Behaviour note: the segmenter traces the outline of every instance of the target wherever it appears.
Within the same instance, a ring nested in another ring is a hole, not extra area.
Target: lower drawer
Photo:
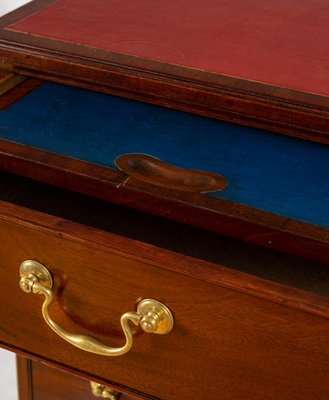
[[[119,392],[109,387],[88,381],[71,374],[19,356],[17,358],[17,372],[19,395],[19,400],[96,400],[96,398],[106,398],[110,400],[138,400],[137,398]],[[93,390],[97,392],[94,395]]]
[[[169,400],[174,398],[185,400],[204,394],[209,399],[237,400],[327,400],[329,396],[329,323],[320,300],[312,310],[319,315],[312,315],[310,306],[305,313],[307,301],[316,300],[312,296],[291,288],[153,246],[8,203],[0,201],[0,275],[2,283],[0,294],[0,342],[15,351],[83,376],[87,379],[100,382],[150,398]],[[119,320],[123,313],[133,310],[142,298],[153,298],[166,304],[174,315],[174,327],[168,335],[148,334],[137,328],[133,331],[134,341],[132,349],[128,353],[118,357],[106,357],[86,352],[74,347],[55,334],[45,323],[41,313],[42,295],[24,293],[19,287],[19,266],[25,259],[34,259],[47,266],[54,278],[54,303],[49,312],[56,322],[70,332],[85,334],[113,347],[122,346],[124,339]]]

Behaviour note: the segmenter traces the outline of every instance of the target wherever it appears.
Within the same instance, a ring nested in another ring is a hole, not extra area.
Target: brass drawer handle
[[[25,260],[20,267],[20,288],[27,293],[31,292],[44,295],[45,299],[42,308],[42,315],[49,327],[62,338],[82,350],[96,354],[108,356],[118,356],[126,353],[131,349],[133,342],[133,335],[129,325],[129,321],[140,327],[147,333],[166,334],[170,332],[173,327],[174,322],[172,314],[168,308],[160,302],[150,299],[145,299],[139,302],[137,306],[137,312],[128,312],[123,314],[120,320],[122,329],[126,339],[126,343],[122,347],[114,348],[105,345],[88,336],[81,335],[68,332],[51,319],[48,309],[54,299],[54,294],[52,291],[53,281],[50,272],[41,264],[32,260]]]
[[[110,388],[104,385],[100,384],[96,382],[90,381],[91,390],[93,395],[96,397],[98,397],[113,400],[117,400],[118,398],[114,391]]]

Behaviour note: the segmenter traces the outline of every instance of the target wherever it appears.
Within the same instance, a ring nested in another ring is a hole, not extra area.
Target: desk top
[[[229,1],[225,0],[161,0],[156,2],[148,0],[122,1],[99,0],[91,4],[90,0],[57,0],[44,8],[10,25],[6,29],[28,34],[105,50],[205,71],[228,75],[249,80],[329,96],[328,36],[329,16],[329,6],[326,0],[305,1],[287,0],[274,1],[254,0]]]
[[[133,2],[122,0],[36,0],[3,19],[0,28],[0,55],[3,61],[16,71],[71,83],[97,90],[105,91],[244,124],[264,127],[271,130],[328,142],[329,101],[328,60],[329,34],[329,7],[326,0],[283,1],[257,0],[228,1],[224,0],[165,0],[155,3],[148,0],[137,0]]]

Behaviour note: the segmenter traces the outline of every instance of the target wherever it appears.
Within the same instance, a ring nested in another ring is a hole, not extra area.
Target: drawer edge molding
[[[9,351],[16,353],[17,361],[17,371],[20,377],[22,377],[19,383],[19,392],[20,400],[32,400],[33,390],[31,376],[25,372],[31,370],[33,362],[34,361],[38,362],[46,366],[57,369],[63,372],[72,374],[85,380],[95,381],[105,386],[109,386],[114,390],[135,396],[139,399],[161,400],[160,399],[116,382],[104,379],[104,377],[100,377],[74,367],[62,363],[56,360],[50,359],[46,357],[26,350],[20,347],[14,345],[10,345],[4,342],[0,341],[0,347]]]
[[[20,144],[0,139],[0,168],[5,171],[11,172],[49,184],[61,187],[104,200],[127,206],[212,231],[240,239],[247,242],[329,264],[329,233],[327,228],[264,211],[223,199],[207,197],[199,193],[186,193],[175,190],[162,188],[151,184],[142,183],[121,171],[107,168],[79,160],[75,160],[35,148],[28,148]],[[96,179],[93,172],[99,177]]]
[[[22,227],[34,230],[82,244],[91,248],[98,249],[152,266],[152,268],[158,268],[167,270],[200,280],[231,289],[236,291],[296,309],[315,315],[329,319],[329,300],[321,296],[282,284],[260,278],[243,272],[232,270],[221,265],[215,264],[156,247],[147,243],[143,243],[114,234],[85,226],[56,217],[47,215],[8,203],[0,201],[0,219],[15,224],[17,228]]]

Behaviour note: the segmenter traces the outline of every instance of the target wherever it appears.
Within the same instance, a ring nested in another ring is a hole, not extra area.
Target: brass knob
[[[115,391],[110,388],[110,387],[100,384],[99,383],[90,381],[90,383],[92,394],[96,397],[98,397],[113,400],[118,400],[118,398]]]
[[[140,327],[146,332],[164,335],[170,332],[174,324],[173,316],[169,309],[162,303],[156,300],[150,299],[145,299],[139,302],[136,312],[127,312],[122,315],[120,319],[122,329],[126,339],[126,343],[122,347],[114,348],[105,345],[88,336],[81,335],[68,332],[53,321],[49,314],[49,308],[54,299],[54,294],[52,291],[53,282],[51,274],[46,267],[36,261],[30,260],[25,260],[20,267],[20,288],[27,293],[43,294],[45,298],[42,308],[42,315],[49,327],[62,338],[76,347],[91,353],[108,356],[118,356],[126,353],[131,349],[133,342],[133,336],[129,321]]]

